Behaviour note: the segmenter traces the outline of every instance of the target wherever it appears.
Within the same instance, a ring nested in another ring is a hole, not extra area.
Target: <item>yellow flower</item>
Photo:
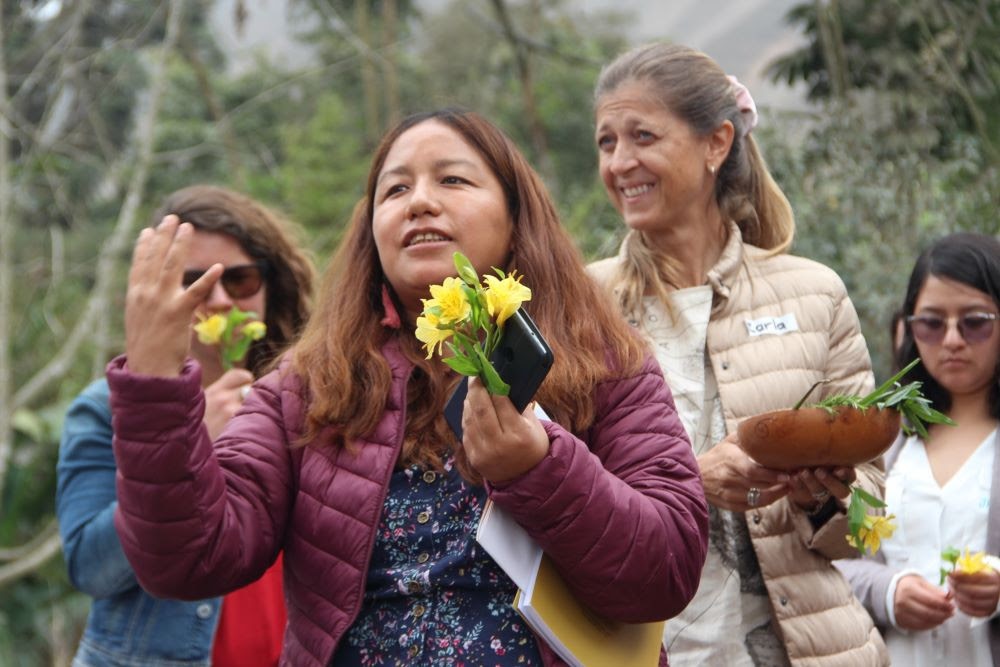
[[[443,285],[430,285],[431,300],[423,300],[425,313],[432,307],[440,307],[440,324],[450,324],[463,321],[470,315],[471,307],[462,288],[464,282],[457,278],[451,277],[445,279]]]
[[[983,551],[970,555],[969,549],[966,547],[964,554],[957,559],[954,570],[957,573],[973,574],[992,570],[991,566],[985,562],[986,555]]]
[[[255,341],[260,340],[265,336],[267,327],[263,322],[257,321],[252,321],[245,324],[242,329],[242,334]]]
[[[440,329],[438,325],[442,324],[441,318],[433,313],[425,311],[424,315],[418,317],[416,321],[417,326],[416,331],[416,335],[417,339],[424,343],[424,347],[427,351],[427,359],[431,359],[436,347],[439,354],[444,342],[453,335],[453,331],[449,329]]]
[[[488,287],[486,291],[487,306],[489,314],[495,317],[498,325],[502,325],[520,306],[523,302],[531,299],[531,290],[520,283],[521,276],[515,277],[513,273],[501,280],[494,276],[488,275],[484,277]]]
[[[217,344],[221,341],[222,337],[228,326],[228,320],[224,315],[216,314],[206,318],[199,315],[200,322],[194,325],[194,329],[198,335],[199,341],[204,344],[209,345]]]
[[[847,540],[851,545],[860,550],[862,546],[871,554],[876,553],[879,549],[882,540],[891,538],[896,528],[894,521],[895,515],[884,516],[870,515],[864,516],[864,522],[857,535],[848,535]]]

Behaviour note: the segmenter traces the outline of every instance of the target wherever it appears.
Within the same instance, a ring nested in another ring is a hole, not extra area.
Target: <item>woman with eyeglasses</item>
[[[895,358],[899,369],[918,357],[922,362],[902,381],[920,381],[934,408],[947,414],[956,425],[930,425],[927,438],[901,435],[887,455],[886,500],[899,528],[872,559],[838,563],[884,633],[894,664],[986,666],[1000,663],[1000,624],[996,620],[1000,598],[1000,507],[1000,464],[998,428],[1000,397],[1000,241],[984,234],[958,233],[943,237],[920,255],[911,274],[903,306],[905,329]],[[942,551],[949,548],[986,553],[991,570],[972,574],[949,574],[942,583]]]
[[[73,663],[74,667],[169,665],[263,666],[277,664],[286,622],[279,560],[255,582],[222,598],[185,601],[159,599],[142,590],[125,556],[112,519],[117,502],[115,480],[117,470],[112,448],[113,432],[107,380],[101,379],[88,386],[71,404],[64,424],[57,473],[57,512],[70,581],[93,599],[87,624]],[[194,233],[180,283],[188,287],[216,263],[225,266],[220,279],[194,310],[193,322],[210,315],[227,313],[234,307],[255,313],[266,325],[266,336],[250,346],[245,362],[226,372],[218,347],[202,344],[192,332],[191,356],[199,361],[204,395],[204,423],[213,440],[242,404],[251,384],[297,335],[308,314],[314,278],[312,264],[293,239],[289,223],[248,197],[221,187],[196,185],[170,194],[153,217],[154,225],[170,213],[191,224]]]

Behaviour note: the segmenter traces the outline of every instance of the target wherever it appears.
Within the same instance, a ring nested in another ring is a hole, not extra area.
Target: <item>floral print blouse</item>
[[[376,537],[361,612],[339,645],[332,667],[425,665],[446,666],[538,666],[542,664],[534,636],[511,605],[517,587],[473,538],[486,498],[485,488],[469,486],[460,476],[451,458],[442,473],[413,466],[394,471]]]

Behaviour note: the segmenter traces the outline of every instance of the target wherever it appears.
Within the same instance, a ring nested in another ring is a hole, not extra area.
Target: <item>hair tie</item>
[[[744,117],[745,121],[745,126],[741,136],[745,137],[757,126],[759,117],[755,103],[747,87],[743,84],[733,75],[726,75],[732,86],[732,91],[735,97],[738,109]]]

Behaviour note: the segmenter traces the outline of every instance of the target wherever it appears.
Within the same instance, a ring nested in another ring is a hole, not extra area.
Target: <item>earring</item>
[[[716,171],[716,167],[713,165],[708,165],[708,169],[710,173],[714,175]]]

